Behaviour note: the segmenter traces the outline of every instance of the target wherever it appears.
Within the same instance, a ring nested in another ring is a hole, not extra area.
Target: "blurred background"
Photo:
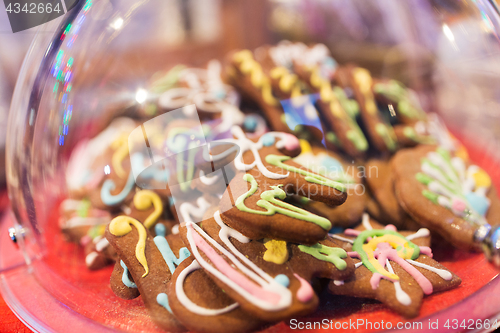
[[[354,62],[370,70],[373,75],[398,79],[418,92],[424,108],[429,111],[439,110],[452,129],[458,127],[465,136],[476,135],[478,125],[487,129],[480,135],[499,159],[500,144],[495,133],[500,131],[499,111],[500,93],[495,84],[500,70],[500,45],[495,30],[499,25],[495,0],[377,0],[373,1],[349,0],[163,0],[155,7],[159,13],[135,13],[132,21],[125,15],[116,18],[109,27],[117,32],[127,25],[127,40],[136,45],[142,39],[150,41],[154,38],[143,38],[145,32],[155,31],[154,45],[144,44],[152,52],[141,52],[141,60],[123,42],[111,44],[125,53],[121,64],[112,64],[115,60],[111,52],[93,58],[99,61],[90,65],[105,68],[105,73],[126,79],[134,69],[143,75],[153,72],[161,61],[167,68],[176,64],[204,65],[209,58],[221,58],[230,50],[241,48],[253,49],[261,45],[287,39],[309,43],[322,42],[328,46],[338,63]],[[47,25],[12,34],[4,7],[0,11],[0,184],[5,184],[5,138],[7,115],[13,90],[23,59],[36,32],[51,35]],[[99,0],[94,4],[93,19],[108,23],[116,5],[114,0]],[[453,82],[471,82],[467,89]],[[450,80],[454,75],[458,80]]]

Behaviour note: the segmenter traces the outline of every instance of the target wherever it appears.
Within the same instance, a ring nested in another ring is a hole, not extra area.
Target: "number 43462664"
[[[60,7],[60,3],[58,3],[54,6],[50,3],[26,3],[23,5],[19,3],[9,3],[6,9],[6,13],[15,13],[15,14],[23,12],[28,14],[30,13],[32,14],[49,13],[55,12],[59,13],[63,10]]]
[[[472,329],[495,329],[499,327],[500,323],[499,324],[495,318],[495,320],[483,319],[485,320],[480,319],[476,320],[470,319],[465,319],[461,320],[455,319],[449,319],[444,323],[444,328],[456,330],[460,328],[469,330]]]

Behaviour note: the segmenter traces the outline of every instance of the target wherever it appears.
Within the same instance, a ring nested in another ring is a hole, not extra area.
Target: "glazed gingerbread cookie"
[[[179,265],[172,276],[167,293],[171,310],[178,319],[190,331],[207,333],[230,332],[236,333],[241,332],[248,332],[256,330],[262,327],[266,322],[256,318],[244,310],[222,289],[217,285],[201,267],[197,260],[190,256]]]
[[[253,101],[262,109],[273,130],[285,132],[293,132],[286,123],[282,107],[279,101],[273,94],[270,78],[263,70],[261,64],[255,60],[251,50],[241,50],[232,52],[226,56],[226,64],[224,69],[224,73],[225,80],[238,89],[241,94]]]
[[[257,142],[247,139],[239,127],[233,127],[234,139],[228,141],[236,144],[241,148],[235,160],[235,166],[239,172],[230,183],[220,202],[220,208],[223,220],[230,226],[252,239],[271,238],[306,244],[313,244],[323,239],[331,228],[331,223],[327,219],[282,201],[288,195],[297,195],[333,206],[341,205],[346,199],[345,186],[341,183],[332,180],[313,172],[291,160],[291,156],[296,156],[300,150],[299,142],[294,136],[285,133],[273,132],[266,133]]]
[[[60,214],[59,221],[59,225],[66,239],[72,242],[81,243],[83,239],[84,244],[89,241],[85,239],[91,229],[93,229],[106,226],[112,219],[112,216],[109,211],[92,208],[91,202],[87,199],[78,200],[74,199],[65,199],[61,204],[59,208]]]
[[[339,154],[328,151],[323,148],[316,146],[312,146],[304,140],[300,140],[302,151],[300,155],[293,159],[297,163],[321,175],[344,184],[348,195],[346,201],[341,205],[336,207],[332,207],[317,201],[301,199],[302,202],[301,207],[307,210],[327,218],[334,227],[348,227],[360,221],[361,217],[365,210],[368,198],[363,182],[362,175],[362,169],[358,169],[358,166],[353,163],[348,163],[347,159]]]
[[[352,89],[354,96],[360,107],[360,117],[366,131],[371,144],[380,152],[394,152],[397,148],[397,141],[392,126],[383,118],[378,109],[375,100],[372,90],[372,78],[368,70],[351,65],[338,68],[335,74],[335,81],[339,83],[343,88],[348,88]]]
[[[335,280],[330,282],[329,289],[333,294],[377,299],[394,311],[406,317],[411,318],[418,315],[423,296],[457,287],[461,282],[460,278],[432,259],[432,252],[429,247],[430,241],[429,230],[423,228],[415,232],[398,231],[392,224],[384,227],[372,220],[366,215],[363,219],[363,223],[355,229],[347,229],[344,234],[332,235],[338,245],[343,247],[355,262],[356,269],[353,277],[345,280]]]
[[[170,235],[166,236],[160,235],[153,237],[143,224],[134,218],[127,216],[117,216],[107,227],[105,236],[127,268],[133,281],[136,285],[144,303],[149,312],[152,319],[157,325],[163,329],[174,332],[181,332],[185,330],[172,313],[168,304],[167,288],[173,272],[182,261],[190,255],[178,235]]]
[[[204,220],[201,227],[191,222],[183,224],[179,230],[184,241],[199,264],[212,279],[220,287],[246,311],[256,317],[266,321],[278,321],[314,312],[318,304],[318,299],[310,284],[312,277],[335,278],[341,276],[348,278],[355,268],[343,250],[332,245],[332,241],[328,239],[310,246],[293,244],[275,240],[267,240],[262,241],[251,240],[224,223],[218,210],[212,217]]]
[[[490,177],[479,167],[441,147],[431,146],[422,146],[412,149],[402,150],[396,154],[392,162],[395,178],[396,195],[401,206],[420,224],[439,234],[457,248],[468,250],[480,250],[480,244],[474,243],[474,234],[479,227],[484,224],[497,225],[500,218],[500,203],[496,190],[492,184]]]

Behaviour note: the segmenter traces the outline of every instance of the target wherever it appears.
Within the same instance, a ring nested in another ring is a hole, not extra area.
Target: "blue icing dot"
[[[159,223],[155,225],[155,232],[157,236],[162,236],[164,237],[166,233],[166,228],[163,224]]]
[[[165,293],[161,293],[157,295],[157,303],[166,309],[171,313],[172,313],[171,309],[169,305],[168,297]]]
[[[251,116],[246,116],[248,117],[245,117],[243,125],[245,129],[249,131],[253,131],[256,129],[257,125],[257,121],[255,117]]]
[[[214,95],[216,99],[220,99],[221,100],[225,98],[226,97],[226,93],[223,89],[219,89],[215,91],[214,90]]]
[[[275,139],[272,135],[266,134],[262,137],[262,142],[264,146],[272,146],[274,144],[275,140]]]
[[[276,282],[284,286],[284,287],[288,287],[290,283],[290,282],[289,278],[285,275],[283,274],[279,274],[274,278]]]
[[[328,67],[333,68],[335,68],[337,65],[336,61],[331,57],[328,57],[324,59],[323,64]]]
[[[169,199],[169,204],[170,206],[174,206],[175,202],[175,199],[173,197],[169,197],[168,201]]]
[[[466,194],[466,198],[472,208],[479,214],[483,216],[485,215],[490,205],[487,199],[483,196],[477,194],[473,192]]]
[[[343,173],[343,168],[340,162],[336,160],[336,159],[329,156],[325,156],[321,161],[322,166],[326,168],[329,171],[327,172],[332,172]]]
[[[340,227],[332,227],[329,232],[329,233],[333,234],[337,234],[342,233],[344,232],[344,228]]]

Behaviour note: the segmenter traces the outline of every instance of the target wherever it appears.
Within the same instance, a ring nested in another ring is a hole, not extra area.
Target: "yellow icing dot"
[[[266,239],[264,244],[267,250],[264,254],[263,259],[269,262],[272,262],[277,264],[281,264],[285,263],[288,259],[288,253],[286,243],[285,241],[277,240],[270,240]]]
[[[354,78],[359,87],[359,88],[363,94],[366,94],[371,93],[372,79],[368,70],[361,68],[357,67],[353,71]]]
[[[288,74],[288,70],[284,67],[283,67],[279,66],[281,67],[276,67],[271,70],[270,73],[271,78],[276,79],[277,79],[287,74]]]
[[[334,93],[330,85],[323,85],[321,88],[320,93],[320,97],[322,101],[326,103],[331,101],[331,100],[335,98]]]
[[[333,115],[338,118],[343,118],[344,114],[342,111],[340,103],[335,98],[330,104],[330,108]]]
[[[367,99],[365,106],[366,106],[366,110],[367,110],[369,114],[373,115],[377,113],[377,108],[373,99],[371,98],[369,99]]]
[[[311,147],[308,141],[304,140],[305,139],[300,139],[299,141],[301,149],[301,152],[302,154],[311,153],[312,151]]]
[[[489,176],[484,170],[480,169],[472,175],[476,184],[476,187],[482,187],[489,188],[491,185],[491,180]]]

